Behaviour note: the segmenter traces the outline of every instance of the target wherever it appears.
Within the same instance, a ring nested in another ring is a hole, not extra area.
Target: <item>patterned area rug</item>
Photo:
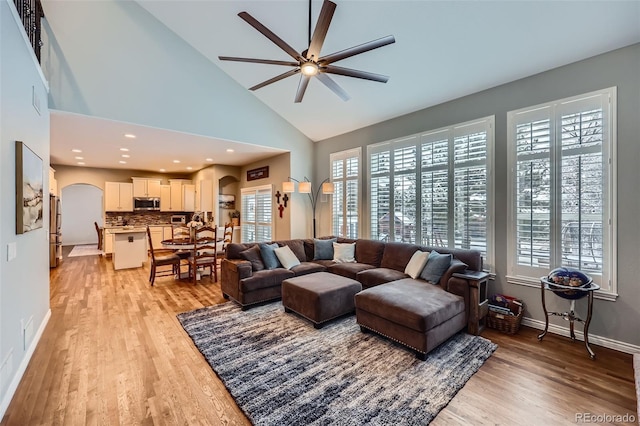
[[[255,425],[424,425],[429,423],[491,355],[498,346],[482,337],[459,333],[429,354],[426,361],[419,361],[412,352],[390,341],[370,333],[361,333],[353,315],[330,323],[317,331],[311,323],[293,314],[284,313],[281,303],[277,302],[243,311],[233,302],[223,304],[179,314],[178,319],[197,347],[224,383],[240,407]]]
[[[76,245],[71,251],[68,256],[68,257],[91,256],[99,255],[103,254],[103,251],[97,249],[97,244],[92,244],[90,245]]]

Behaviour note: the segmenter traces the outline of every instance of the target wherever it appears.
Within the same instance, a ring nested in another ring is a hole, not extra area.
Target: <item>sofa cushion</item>
[[[240,258],[251,262],[253,272],[254,271],[260,271],[266,269],[262,259],[259,245],[255,245],[250,248],[245,250],[238,253]]]
[[[357,279],[356,277],[359,272],[370,269],[374,269],[374,266],[368,264],[353,262],[351,263],[338,263],[331,265],[327,268],[328,271],[334,274],[353,279]]]
[[[341,243],[333,242],[333,251],[334,253],[333,258],[334,262],[339,263],[352,263],[356,262],[355,257],[355,243]]]
[[[333,260],[333,243],[337,241],[337,238],[333,238],[329,239],[314,239],[314,260]]]
[[[285,245],[281,247],[276,248],[274,251],[278,259],[284,268],[289,269],[300,264],[300,261],[293,252],[290,247]]]
[[[356,241],[355,254],[356,262],[371,265],[375,267],[379,267],[381,263],[384,251],[385,243],[381,241],[366,239],[360,239]]]
[[[381,264],[380,266],[384,268],[395,269],[393,270],[404,272],[406,266],[413,255],[419,248],[419,246],[413,244],[398,242],[387,242],[385,246]]]
[[[452,254],[441,254],[434,250],[430,254],[424,268],[420,274],[420,278],[431,283],[435,284],[439,283],[440,279],[450,266],[452,258]]]
[[[274,250],[280,246],[276,243],[269,244],[263,243],[259,243],[260,250],[262,259],[265,265],[266,269],[273,269],[278,268],[282,266],[276,255]]]
[[[312,262],[301,262],[300,264],[289,269],[294,272],[296,276],[300,276],[309,274],[317,272],[324,272],[328,269],[326,267],[318,263]]]
[[[419,276],[426,264],[429,256],[429,252],[418,250],[412,256],[406,267],[404,272],[412,278],[416,278]]]
[[[357,273],[356,278],[363,286],[365,288],[367,288],[397,280],[406,278],[409,276],[403,272],[388,268],[375,268],[361,271]]]
[[[363,290],[355,296],[356,309],[360,309],[393,322],[420,332],[425,332],[441,324],[465,311],[464,301],[462,297],[446,292],[439,287],[430,285],[422,281],[408,278]]]
[[[280,286],[282,281],[285,279],[290,278],[295,276],[294,272],[283,268],[278,268],[269,270],[267,269],[260,271],[254,272],[251,277],[245,278],[240,280],[240,289],[242,293],[247,293],[266,288]]]
[[[278,241],[278,243],[281,247],[284,246],[288,246],[298,259],[301,262],[307,261],[307,257],[306,257],[304,245],[304,241],[300,239],[295,240],[290,240]]]

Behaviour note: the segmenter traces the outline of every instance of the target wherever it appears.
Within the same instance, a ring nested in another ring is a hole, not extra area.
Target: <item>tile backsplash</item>
[[[170,224],[171,217],[175,215],[186,215],[187,221],[191,218],[192,213],[188,212],[169,212],[147,211],[142,212],[106,212],[105,226],[110,226],[131,225],[136,226],[153,225]]]

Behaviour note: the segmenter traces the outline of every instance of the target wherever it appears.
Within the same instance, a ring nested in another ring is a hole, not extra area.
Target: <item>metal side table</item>
[[[600,286],[590,281],[587,285],[580,287],[575,287],[556,284],[551,284],[547,281],[547,277],[540,277],[541,288],[541,295],[542,305],[545,315],[545,327],[543,332],[538,336],[538,340],[542,340],[547,333],[549,322],[549,316],[559,316],[570,322],[570,336],[572,340],[576,339],[574,328],[574,322],[577,321],[583,323],[585,348],[588,352],[591,359],[595,359],[596,355],[589,346],[588,335],[588,331],[593,311],[593,305],[594,291],[600,289]],[[565,312],[549,312],[546,307],[545,290],[551,291],[558,296],[567,299],[571,300],[569,311]],[[576,315],[575,310],[575,301],[586,296],[588,297],[588,306],[587,319],[583,319]]]

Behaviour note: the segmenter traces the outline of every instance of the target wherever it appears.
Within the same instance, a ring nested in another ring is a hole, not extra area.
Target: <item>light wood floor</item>
[[[219,285],[205,280],[197,285],[175,282],[170,278],[159,278],[152,289],[148,284],[148,268],[119,271],[115,272],[109,259],[92,256],[64,258],[61,266],[51,271],[51,319],[1,424],[8,425],[180,424],[185,425],[250,424],[176,320],[177,313],[223,302]],[[483,424],[559,425],[576,423],[576,412],[597,415],[636,414],[631,356],[596,346],[597,361],[590,360],[582,344],[549,334],[543,342],[537,342],[537,330],[522,328],[515,337],[487,329],[483,335],[498,344],[499,348],[432,423],[436,425]]]

